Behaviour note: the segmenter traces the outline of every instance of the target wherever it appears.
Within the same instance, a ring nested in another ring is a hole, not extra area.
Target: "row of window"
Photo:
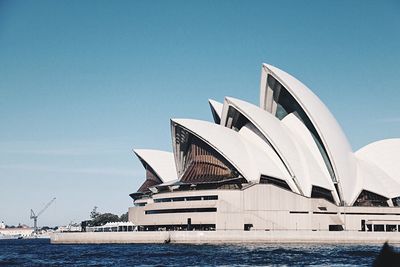
[[[87,232],[127,232],[136,231],[135,226],[118,226],[114,227],[88,227]]]
[[[385,207],[389,206],[387,202],[388,199],[384,197],[374,193],[364,190],[363,190],[355,202],[353,206],[381,206]],[[171,202],[190,201],[213,200],[218,200],[218,195],[207,195],[205,196],[190,196],[178,197],[164,198],[154,199],[154,203]],[[332,195],[330,191],[321,187],[313,186],[311,198],[323,198],[334,203]],[[285,189],[290,190],[289,186],[287,184],[284,180],[279,179],[262,175],[259,183],[266,184],[272,184]],[[394,206],[399,206],[400,201],[400,197],[392,199]],[[139,203],[134,203],[135,206],[144,206],[148,203],[144,202]]]
[[[178,224],[176,225],[172,224],[170,225],[144,225],[138,226],[138,231],[192,231],[196,230],[201,231],[215,231],[217,225],[213,224]]]
[[[154,199],[155,204],[156,203],[165,202],[171,202],[188,201],[192,201],[211,200],[218,200],[218,195],[209,195],[205,196],[190,196],[180,197],[164,198]]]
[[[365,220],[361,220],[361,231],[374,232],[400,232],[400,225],[397,225],[396,222],[392,222],[395,224],[372,224],[366,223],[366,221]]]
[[[165,209],[153,210],[149,210],[145,211],[145,214],[162,214],[179,213],[190,213],[209,212],[216,212],[217,210],[217,208],[181,208],[179,209]]]
[[[205,196],[190,196],[178,197],[164,198],[154,199],[155,204],[156,203],[171,202],[190,201],[194,201],[211,200],[218,200],[218,195],[207,195]],[[146,202],[140,202],[138,203],[134,203],[134,206],[141,207],[145,206],[148,203]]]

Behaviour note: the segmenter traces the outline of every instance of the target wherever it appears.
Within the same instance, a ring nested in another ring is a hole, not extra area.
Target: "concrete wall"
[[[54,233],[50,235],[51,243],[56,244],[65,244],[72,243],[70,244],[83,243],[163,243],[168,240],[169,236],[168,232],[106,232],[108,233],[100,232],[83,232],[79,233]]]
[[[154,203],[152,198],[139,200],[138,202],[147,202],[146,206],[129,208],[129,219],[137,225],[186,225],[188,217],[192,219],[192,224],[216,224],[216,230],[244,230],[244,224],[253,224],[253,230],[271,231],[282,230],[308,230],[327,231],[330,225],[343,225],[344,229],[354,231],[361,230],[361,220],[392,220],[394,224],[400,225],[400,207],[339,207],[323,199],[308,198],[273,185],[263,184],[256,184],[241,190],[205,190],[181,191],[157,194],[153,195],[153,199],[160,198],[192,196],[218,195],[218,200],[187,201]],[[152,214],[145,214],[146,210],[189,208],[201,208],[204,207],[216,207],[218,212],[184,213]]]
[[[51,235],[51,243],[55,244],[104,243],[253,243],[257,242],[262,243],[333,243],[343,244],[347,243],[356,244],[381,244],[387,241],[393,244],[400,244],[400,233],[375,232],[366,232],[344,231],[340,232],[318,231],[280,231],[191,231],[157,232],[132,232],[90,233],[56,233]]]

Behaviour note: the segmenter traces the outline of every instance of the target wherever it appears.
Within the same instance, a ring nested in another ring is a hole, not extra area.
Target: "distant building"
[[[82,227],[79,225],[70,225],[66,226],[62,226],[58,227],[58,232],[80,232],[82,231]]]
[[[256,230],[271,231],[275,230],[354,231],[400,231],[400,139],[388,139],[372,143],[354,152],[339,124],[329,110],[313,92],[291,75],[273,66],[264,64],[262,69],[259,106],[234,98],[226,97],[223,104],[213,100],[209,101],[215,123],[189,119],[171,119],[173,153],[153,150],[134,150],[146,170],[146,179],[137,192],[131,194],[135,205],[129,209],[129,219],[141,230]]]
[[[32,228],[2,228],[4,229],[0,229],[0,234],[4,235],[5,236],[19,236],[24,237],[31,236],[33,233],[34,229]]]
[[[33,228],[31,228],[26,225],[22,224],[23,225],[20,224],[16,227],[7,227],[4,222],[3,220],[0,224],[0,235],[11,236],[19,236],[24,237],[32,235],[33,231]]]

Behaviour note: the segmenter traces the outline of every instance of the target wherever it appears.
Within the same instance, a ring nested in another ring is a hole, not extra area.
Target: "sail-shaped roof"
[[[279,167],[273,161],[270,154],[253,143],[248,141],[243,135],[228,128],[223,126],[200,120],[184,119],[172,119],[171,123],[173,136],[173,143],[176,162],[179,178],[184,174],[184,165],[185,161],[181,148],[189,137],[185,136],[181,134],[177,135],[178,129],[176,128],[181,128],[197,137],[203,141],[230,163],[248,182],[259,182],[261,174],[270,176],[281,179],[285,179],[285,175]],[[288,182],[289,187],[296,192],[296,186],[290,181]]]
[[[267,64],[263,64],[262,69],[262,75],[260,89],[260,107],[277,116],[282,118],[285,114],[286,108],[290,112],[296,112],[301,118],[303,122],[312,133],[315,140],[324,159],[327,168],[330,173],[332,180],[338,184],[339,191],[340,196],[345,203],[350,203],[356,193],[352,186],[357,178],[356,171],[356,162],[350,145],[341,127],[327,107],[323,103],[313,92],[302,83],[289,74],[273,66]]]
[[[214,121],[216,124],[220,124],[221,117],[223,106],[223,104],[212,99],[209,99],[208,101],[210,106]]]
[[[309,197],[312,195],[312,186],[318,186],[326,189],[332,192],[335,202],[339,204],[339,199],[337,195],[335,187],[326,170],[321,156],[310,134],[302,123],[297,118],[290,115],[281,121],[271,114],[259,107],[245,101],[229,97],[225,99],[221,125],[227,126],[231,116],[236,116],[229,110],[233,108],[247,118],[265,138],[264,147],[272,147],[291,177],[297,185],[300,192]],[[228,127],[238,127],[233,124]]]

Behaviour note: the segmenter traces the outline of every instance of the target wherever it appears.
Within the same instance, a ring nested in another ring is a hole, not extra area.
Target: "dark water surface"
[[[312,265],[327,266],[370,266],[382,247],[377,245],[332,245],[320,244],[316,245],[302,244],[285,245],[267,244],[231,244],[209,245],[165,244],[112,244],[90,245],[51,245],[48,239],[42,240],[0,240],[0,265],[31,266],[44,266],[48,265],[57,266],[65,265],[86,266],[135,266],[139,265],[146,266],[156,265],[161,266],[203,266],[207,265],[232,266],[257,266],[275,265],[298,266]]]

